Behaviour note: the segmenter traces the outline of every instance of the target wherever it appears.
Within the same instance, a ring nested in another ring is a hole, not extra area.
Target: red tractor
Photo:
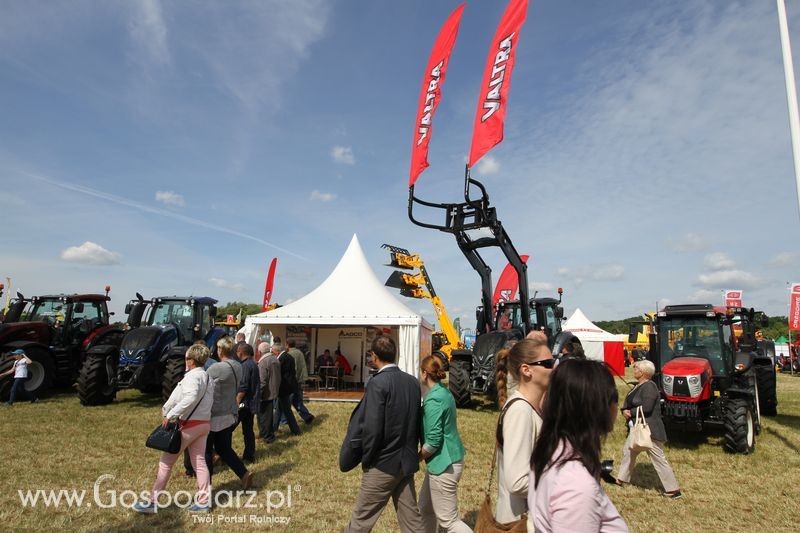
[[[106,287],[106,294],[84,294],[35,296],[27,300],[20,292],[11,304],[0,325],[0,372],[9,369],[13,362],[10,352],[17,349],[23,349],[32,362],[29,368],[29,377],[25,387],[28,392],[41,395],[54,386],[71,386],[76,379],[87,351],[95,345],[119,344],[124,334],[120,328],[110,325],[107,305],[110,287]],[[6,398],[10,392],[11,378],[4,378],[0,383],[0,397]]]
[[[721,428],[724,432],[724,447],[728,452],[748,454],[755,449],[755,438],[761,429],[761,415],[777,415],[775,368],[771,358],[756,341],[755,311],[751,309],[715,307],[705,304],[667,306],[653,318],[650,339],[650,359],[657,369],[654,379],[663,392],[662,413],[668,428],[703,432],[707,428]],[[767,317],[761,315],[760,326],[767,327]]]

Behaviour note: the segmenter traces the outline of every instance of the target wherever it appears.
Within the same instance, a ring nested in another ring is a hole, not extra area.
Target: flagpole
[[[793,156],[796,184],[796,189],[798,201],[798,214],[800,214],[800,115],[798,112],[798,105],[795,82],[790,40],[787,21],[785,0],[777,0],[778,16],[784,66],[785,79],[791,136],[793,151]]]

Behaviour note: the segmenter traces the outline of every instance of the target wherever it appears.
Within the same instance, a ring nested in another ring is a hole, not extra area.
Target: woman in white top
[[[497,462],[498,480],[498,492],[495,518],[498,522],[506,523],[518,520],[528,511],[528,477],[531,453],[542,423],[539,412],[547,388],[554,361],[544,333],[535,333],[529,338],[516,343],[511,349],[499,351],[496,356],[496,379],[499,403],[504,406],[496,437],[498,446]],[[519,386],[509,399],[506,390],[509,372]]]
[[[629,532],[627,526],[600,485],[602,439],[612,430],[617,413],[618,393],[612,376],[603,362],[572,359],[561,362],[552,374],[548,394],[543,407],[544,421],[532,455],[528,499],[533,521],[534,531],[543,533],[550,532],[593,533]]]
[[[185,356],[187,371],[162,408],[162,425],[177,421],[181,422],[181,448],[177,454],[164,453],[160,458],[158,472],[151,496],[151,501],[137,503],[133,508],[134,511],[147,514],[155,514],[159,492],[164,490],[170,477],[173,465],[182,454],[188,447],[192,465],[196,473],[198,491],[189,512],[208,512],[210,508],[210,477],[205,458],[206,441],[210,428],[211,411],[214,398],[214,384],[203,368],[210,355],[210,351],[205,345],[196,344],[189,347]]]

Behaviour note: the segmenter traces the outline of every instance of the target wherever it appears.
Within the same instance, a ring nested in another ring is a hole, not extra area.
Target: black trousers
[[[274,400],[262,400],[260,404],[260,410],[257,417],[259,429],[259,434],[260,438],[269,440],[274,439],[275,433],[275,429],[273,423]]]
[[[275,417],[273,429],[277,430],[280,420],[282,415],[286,420],[292,433],[295,435],[299,435],[301,431],[292,410],[291,395],[287,396],[279,396],[278,401],[278,405],[279,415]]]
[[[216,451],[222,461],[229,466],[236,475],[241,478],[247,473],[247,469],[232,447],[232,435],[237,425],[235,422],[229,427],[217,432],[210,432],[207,439],[206,454],[206,461],[210,473],[213,473],[213,452]]]
[[[239,410],[239,420],[241,424],[245,448],[242,455],[242,459],[246,461],[253,461],[255,456],[255,436],[253,426],[253,421],[254,413],[246,407]]]

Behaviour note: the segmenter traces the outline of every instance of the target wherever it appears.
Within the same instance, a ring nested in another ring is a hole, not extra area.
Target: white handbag
[[[653,446],[650,429],[647,423],[641,405],[636,410],[636,415],[635,422],[630,433],[630,449],[634,452],[643,452],[651,450]]]

